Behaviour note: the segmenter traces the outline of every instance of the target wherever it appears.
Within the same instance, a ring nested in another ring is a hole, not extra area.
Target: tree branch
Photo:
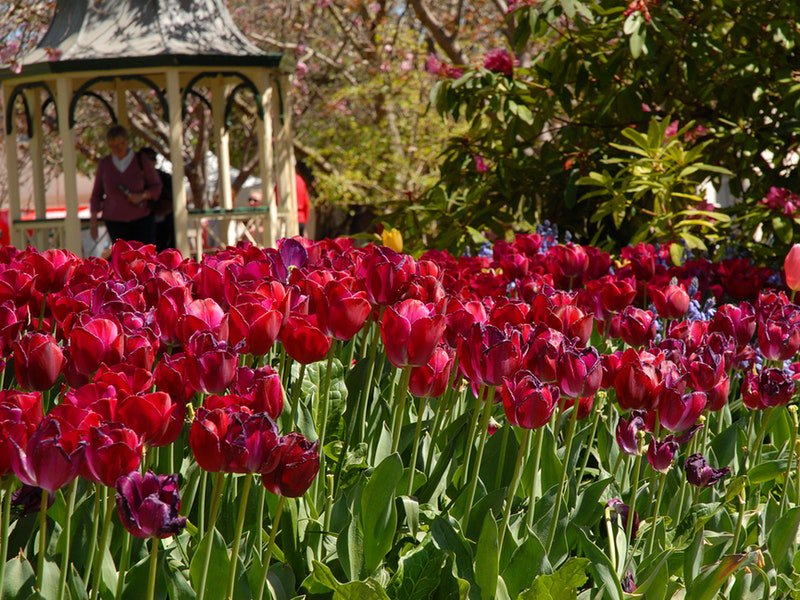
[[[443,25],[433,16],[422,0],[410,0],[410,4],[414,9],[415,13],[422,24],[435,40],[437,44],[452,62],[461,65],[468,63],[457,40],[445,30]]]

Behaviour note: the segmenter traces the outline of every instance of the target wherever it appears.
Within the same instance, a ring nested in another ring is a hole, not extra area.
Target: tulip
[[[119,423],[110,422],[94,428],[90,431],[88,444],[85,451],[86,463],[91,479],[104,485],[112,487],[120,477],[138,469],[142,456],[142,443],[136,432]]]
[[[116,502],[119,518],[126,530],[136,537],[143,538],[157,537],[162,539],[177,535],[186,526],[186,518],[179,516],[180,505],[179,484],[179,475],[157,475],[150,470],[143,475],[136,470],[119,478],[116,483]]]
[[[384,229],[381,235],[381,240],[383,245],[397,252],[402,252],[403,248],[403,239],[402,234],[399,229],[392,228],[390,229]]]
[[[703,391],[707,391],[713,389],[725,375],[725,364],[722,356],[709,347],[706,347],[698,353],[693,355],[689,363],[689,373],[692,384],[696,390]]]
[[[206,393],[220,393],[225,391],[233,379],[237,365],[238,354],[225,342],[217,339],[209,332],[197,332],[192,337],[186,350],[187,358],[187,371],[199,391]]]
[[[402,301],[395,305],[387,307],[381,325],[381,335],[388,360],[397,368],[412,366],[420,367],[426,364],[443,335],[446,324],[444,316],[435,313],[433,307],[413,299]]]
[[[46,390],[53,386],[60,374],[64,361],[63,352],[55,339],[50,334],[28,333],[14,344],[14,369],[18,384],[24,389],[41,391]]]
[[[623,354],[614,381],[614,386],[620,407],[625,410],[638,409],[650,409],[656,405],[658,393],[657,387],[660,382],[659,374],[656,368],[656,357],[650,353],[645,351],[638,353],[632,349],[628,349]]]
[[[231,426],[227,433],[229,443],[228,447],[230,454],[225,471],[239,473],[255,473],[264,470],[272,470],[280,457],[276,450],[279,443],[279,438],[277,426],[266,414],[248,415],[244,413],[235,413],[232,417]]]
[[[709,466],[705,458],[702,454],[696,453],[688,457],[684,465],[687,481],[694,486],[703,487],[710,487],[727,475],[730,471],[730,467],[725,467],[721,469],[716,469]]]
[[[600,295],[603,308],[609,312],[621,312],[632,303],[636,295],[635,280],[621,279],[619,280],[611,280],[604,283],[601,290]]]
[[[156,388],[169,394],[172,399],[183,404],[187,403],[195,393],[189,374],[188,362],[191,362],[184,353],[177,353],[172,355],[166,354],[162,356],[153,373],[153,377]]]
[[[270,459],[269,469],[262,470],[261,475],[262,484],[270,492],[286,497],[300,497],[308,490],[317,474],[320,466],[317,442],[312,443],[298,433],[290,433],[280,439],[274,451],[276,455]]]
[[[480,302],[476,301],[462,302],[454,298],[448,302],[446,316],[446,323],[445,338],[448,345],[452,348],[456,348],[458,343],[458,337],[467,335],[475,323],[485,323],[488,319],[484,305]]]
[[[619,498],[613,498],[606,503],[608,507],[614,510],[615,513],[621,516],[623,529],[627,532],[628,528],[628,521],[630,513],[630,507],[622,502]],[[630,541],[633,541],[636,537],[640,523],[639,515],[634,511],[631,527]]]
[[[283,266],[287,269],[296,269],[304,267],[308,261],[308,253],[300,238],[283,238],[278,243],[278,252]]]
[[[320,329],[327,335],[335,339],[347,341],[353,338],[363,327],[371,311],[371,306],[364,291],[352,291],[337,281],[331,281],[326,284],[317,306],[317,318]]]
[[[560,275],[564,283],[571,287],[571,284],[579,281],[589,266],[589,257],[585,249],[581,246],[570,243],[567,244],[555,246],[550,250],[551,262],[551,272]]]
[[[654,470],[665,474],[670,468],[677,452],[679,447],[673,436],[669,435],[661,441],[654,438],[648,447],[647,456],[648,461]]]
[[[501,394],[506,416],[511,424],[527,429],[537,429],[548,423],[558,403],[560,392],[555,385],[541,383],[530,371],[519,371],[511,378],[505,378],[501,390]]]
[[[759,320],[757,332],[758,346],[764,357],[769,360],[787,360],[793,358],[800,348],[800,314],[792,310],[778,309],[767,318]]]
[[[173,413],[180,412],[181,404],[173,402],[169,395],[164,392],[155,392],[147,394],[129,395],[117,403],[118,417],[120,421],[139,435],[143,443],[149,446],[154,446],[156,441],[163,441],[163,437],[166,430],[173,422]]]
[[[223,337],[227,337],[230,344],[236,345],[242,342],[242,351],[257,356],[263,356],[267,354],[280,334],[284,319],[284,314],[267,299],[259,303],[253,302],[243,302],[232,306],[223,327]]]
[[[707,404],[707,394],[702,392],[694,392],[686,394],[682,394],[675,390],[665,389],[658,404],[658,416],[661,426],[675,433],[686,431],[694,425]]]
[[[2,390],[0,394],[0,477],[12,473],[12,457],[16,450],[16,446],[26,447],[28,439],[35,431],[42,419],[42,412],[41,397],[39,393],[25,393],[14,390]]]
[[[742,348],[751,342],[756,330],[756,324],[755,311],[752,305],[746,302],[736,305],[726,304],[719,307],[710,322],[709,327],[709,332],[718,331],[735,339],[738,348]]]
[[[518,331],[508,328],[502,331],[493,326],[474,324],[469,336],[459,341],[459,365],[466,378],[475,385],[487,384],[493,386],[499,386],[505,377],[510,377],[520,366],[522,357],[521,344],[521,337]]]
[[[454,360],[454,352],[445,346],[439,345],[434,351],[427,363],[420,367],[412,367],[409,382],[409,389],[412,395],[419,397],[436,398],[443,394],[449,382]]]
[[[127,395],[144,393],[152,388],[154,380],[150,370],[126,362],[117,364],[112,367],[101,366],[95,374],[93,378],[93,382],[98,385],[98,390],[102,392],[108,386],[112,386],[119,396],[123,397]],[[73,390],[69,390],[68,394]]]
[[[784,274],[787,287],[794,292],[800,291],[800,244],[795,243],[791,248],[785,257],[784,266]]]
[[[210,472],[219,472],[227,469],[231,453],[227,436],[232,420],[232,412],[221,408],[210,410],[205,407],[199,407],[196,412],[189,432],[189,444],[196,461],[203,470]]]
[[[577,348],[565,347],[557,367],[557,375],[559,388],[564,395],[573,398],[592,396],[599,388],[602,381],[602,370],[599,353],[593,348]]]
[[[371,246],[371,251],[365,258],[363,266],[363,274],[367,295],[372,304],[384,306],[395,302],[398,297],[398,292],[404,283],[414,274],[416,270],[414,260],[409,256],[398,253],[388,248],[379,246]]]
[[[580,345],[584,345],[588,342],[591,335],[594,322],[592,314],[585,314],[579,307],[569,304],[566,305],[556,306],[549,314],[545,322],[552,328],[562,332],[566,336],[571,339],[577,339]]]
[[[620,315],[620,335],[625,342],[631,346],[642,346],[648,343],[655,337],[656,331],[656,324],[652,313],[629,305]]]
[[[653,285],[649,286],[649,292],[658,313],[662,318],[669,319],[677,319],[683,317],[689,308],[690,298],[684,287],[676,284],[672,284],[662,287]]]
[[[745,374],[742,386],[742,399],[746,407],[752,410],[786,405],[791,399],[795,390],[795,384],[792,378],[783,371],[775,368],[767,368],[758,373],[752,371]]]
[[[634,411],[631,415],[629,419],[619,419],[615,434],[616,440],[618,445],[623,452],[634,457],[642,453],[639,446],[638,434],[645,426],[644,411]]]
[[[231,388],[232,392],[248,400],[247,406],[255,413],[266,413],[273,419],[277,419],[284,410],[284,394],[278,373],[268,365],[255,370],[247,367],[238,367],[235,378]]]
[[[566,338],[562,333],[541,325],[529,338],[529,345],[524,357],[524,368],[530,370],[543,382],[557,382],[557,376],[556,372]]]
[[[707,392],[708,401],[707,405],[711,411],[718,411],[722,409],[728,400],[731,385],[730,378],[725,374],[712,389]]]
[[[95,372],[101,364],[112,365],[121,361],[124,347],[124,339],[122,330],[117,322],[104,318],[93,318],[74,328],[69,334],[70,358],[77,372],[87,376]]]
[[[40,423],[35,432],[30,437],[23,448],[12,439],[15,450],[12,454],[11,461],[13,470],[22,483],[44,489],[52,494],[59,489],[73,480],[78,474],[84,455],[84,442],[79,440],[78,432],[64,425],[57,419],[49,417]]]
[[[324,334],[317,325],[315,316],[292,315],[288,318],[281,331],[281,337],[286,351],[289,356],[301,364],[310,364],[322,360],[327,354],[331,345],[331,339]]]

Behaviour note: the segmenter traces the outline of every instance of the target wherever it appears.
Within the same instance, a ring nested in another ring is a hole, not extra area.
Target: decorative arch
[[[124,76],[101,76],[90,79],[80,86],[74,94],[70,103],[69,116],[69,124],[70,128],[74,128],[76,120],[75,115],[78,101],[85,95],[90,95],[97,98],[99,95],[89,90],[100,82],[112,82],[118,79],[124,81],[139,81],[154,91],[161,107],[164,120],[169,121],[169,110],[167,101],[163,91],[149,78],[141,75],[126,75]],[[113,119],[116,123],[116,116],[110,105],[106,105],[107,109],[109,109]]]
[[[32,83],[20,84],[15,87],[9,97],[8,104],[9,110],[6,111],[5,120],[5,129],[6,135],[11,135],[13,128],[13,110],[11,110],[15,103],[18,97],[22,97],[23,104],[25,115],[27,132],[29,136],[33,135],[32,119],[29,105],[24,94],[25,90],[36,89],[43,89],[47,92],[48,96],[42,106],[42,111],[51,102],[55,103],[53,93],[49,86],[43,82],[34,82]]]
[[[264,120],[265,116],[261,100],[261,95],[253,82],[246,76],[238,72],[202,72],[193,77],[186,86],[183,91],[181,102],[182,114],[185,118],[186,110],[186,99],[189,93],[195,92],[194,87],[200,80],[219,76],[228,77],[234,77],[242,81],[233,90],[226,102],[225,115],[225,119],[226,127],[228,127],[229,107],[232,97],[242,89],[246,89],[252,92],[255,100],[257,112],[260,119]]]

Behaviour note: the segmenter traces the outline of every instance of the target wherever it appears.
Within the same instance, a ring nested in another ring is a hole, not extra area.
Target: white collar
[[[129,150],[128,154],[124,157],[122,159],[118,159],[115,155],[111,155],[113,163],[119,172],[125,172],[130,165],[134,158],[134,154],[132,150]]]

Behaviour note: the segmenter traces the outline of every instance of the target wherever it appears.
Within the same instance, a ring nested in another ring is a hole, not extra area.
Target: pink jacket
[[[151,202],[145,202],[140,205],[135,205],[129,201],[126,195],[119,187],[123,186],[133,193],[139,193],[148,190],[152,199],[158,199],[161,193],[162,186],[161,181],[152,163],[147,157],[137,154],[124,172],[119,172],[113,163],[111,155],[102,158],[98,164],[94,185],[90,201],[90,206],[92,214],[102,213],[102,219],[110,221],[130,222],[147,216],[151,210]]]

